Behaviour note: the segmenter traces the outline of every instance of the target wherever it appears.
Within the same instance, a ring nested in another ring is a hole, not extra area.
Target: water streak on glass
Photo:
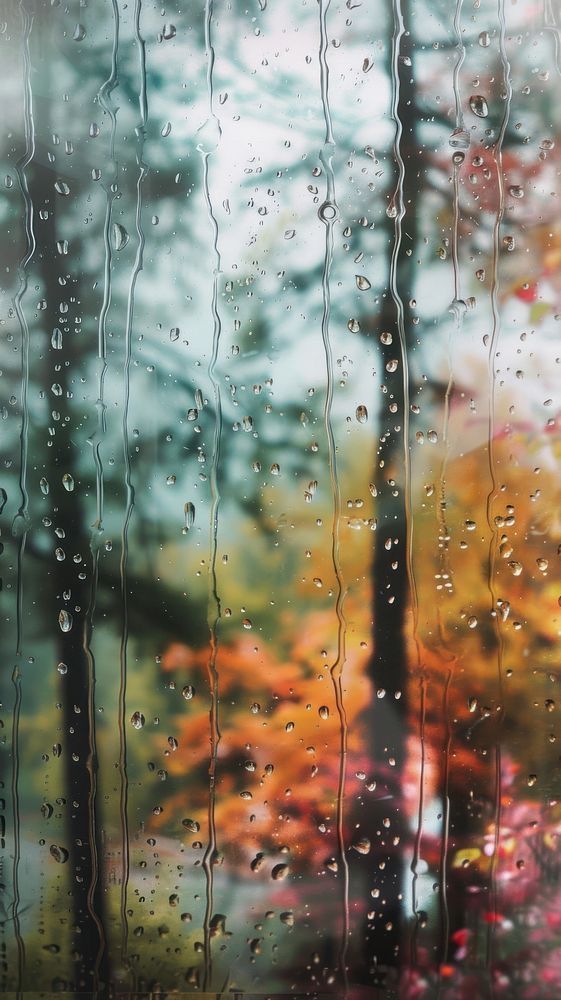
[[[464,149],[458,149],[452,154],[453,186],[453,212],[451,250],[454,290],[454,299],[450,309],[455,325],[450,326],[447,345],[447,358],[448,376],[443,405],[443,455],[440,469],[437,513],[441,579],[446,579],[448,588],[453,588],[453,573],[450,559],[449,532],[446,515],[447,501],[446,478],[448,461],[450,454],[449,430],[450,426],[450,405],[454,384],[453,351],[453,337],[458,344],[461,340],[466,303],[462,300],[461,275],[459,255],[460,209],[460,170],[465,158]],[[444,751],[444,768],[442,780],[442,797],[443,801],[440,864],[441,951],[441,964],[447,966],[449,951],[450,919],[448,903],[448,861],[450,826],[450,757],[452,745],[452,733],[449,697],[456,659],[445,638],[441,615],[439,610],[438,621],[439,637],[443,647],[447,649],[450,665],[446,676],[443,698],[443,711],[446,727]],[[453,89],[455,104],[455,127],[454,136],[461,136],[464,144],[466,135],[460,88],[460,75],[466,54],[462,31],[462,0],[457,0],[455,9],[453,26],[457,42],[457,57],[453,71]]]
[[[499,131],[493,152],[495,163],[498,201],[494,226],[491,288],[492,330],[489,343],[489,400],[488,423],[488,453],[490,484],[486,507],[488,528],[490,532],[488,586],[497,642],[498,700],[497,706],[499,731],[504,716],[503,657],[503,634],[497,610],[497,597],[495,583],[495,564],[498,545],[498,532],[493,519],[493,506],[496,499],[498,486],[495,453],[495,390],[496,384],[495,361],[498,348],[500,331],[500,316],[498,303],[499,287],[499,250],[502,224],[505,211],[505,190],[503,164],[503,144],[509,120],[512,91],[509,63],[506,50],[506,26],[504,0],[498,0],[499,51],[504,83],[504,109]],[[501,762],[501,745],[499,737],[496,744],[495,785],[494,849],[491,862],[490,897],[490,911],[495,913],[499,912],[497,877],[500,861],[499,855],[501,820],[502,785]],[[491,966],[495,944],[496,929],[491,921],[488,936],[488,965]]]
[[[400,114],[400,97],[401,75],[400,66],[402,42],[405,34],[405,26],[402,7],[399,0],[394,1],[394,29],[392,55],[392,116],[396,125],[393,153],[398,169],[397,187],[388,208],[388,215],[394,219],[394,237],[390,265],[390,290],[396,309],[396,323],[400,347],[403,385],[403,427],[404,469],[405,537],[403,541],[413,618],[413,636],[416,652],[420,699],[419,716],[420,767],[419,776],[419,796],[417,829],[411,866],[412,876],[412,909],[416,919],[419,909],[417,893],[418,869],[422,840],[424,800],[425,744],[424,734],[426,682],[422,672],[421,651],[418,636],[418,599],[413,564],[413,522],[409,428],[409,410],[410,406],[409,385],[409,361],[407,335],[405,326],[404,307],[398,283],[398,266],[403,250],[403,221],[407,213],[404,195],[404,185],[406,168],[402,153],[403,123]],[[416,930],[413,929],[412,947],[414,962],[417,950]],[[409,63],[413,75],[412,58]]]
[[[544,0],[544,25],[547,31],[551,32],[554,38],[555,67],[558,74],[561,75],[561,31],[558,21],[558,12],[555,5],[554,0]]]
[[[12,874],[12,884],[13,898],[11,918],[13,922],[17,951],[17,967],[18,983],[22,983],[26,956],[25,951],[25,946],[21,931],[20,916],[20,875],[21,853],[21,827],[19,798],[20,760],[20,723],[22,696],[21,675],[17,665],[12,672],[12,681],[15,691],[15,695],[12,719],[12,779],[11,783],[13,818],[13,830],[14,848]]]
[[[119,802],[121,829],[121,879],[120,902],[121,936],[121,956],[124,964],[128,964],[128,946],[129,934],[127,910],[130,857],[128,807],[129,782],[127,767],[127,738],[126,731],[129,616],[128,577],[129,542],[129,529],[135,503],[135,488],[133,484],[129,432],[130,376],[132,357],[132,342],[136,287],[139,275],[143,267],[145,239],[143,228],[143,184],[148,171],[143,159],[145,134],[148,118],[145,53],[145,46],[140,27],[143,0],[136,0],[134,11],[134,29],[138,58],[139,86],[138,97],[140,117],[136,132],[136,161],[138,168],[136,188],[135,225],[137,240],[137,247],[128,289],[125,330],[125,358],[123,374],[123,406],[122,429],[124,464],[124,481],[127,503],[121,534],[120,587],[122,607],[122,629],[119,659],[120,667],[118,704],[120,797]]]
[[[216,372],[221,335],[221,322],[218,310],[218,284],[221,274],[221,259],[218,245],[219,231],[211,197],[209,182],[209,161],[215,141],[214,130],[220,138],[220,122],[214,111],[214,91],[213,87],[214,51],[211,34],[213,11],[213,0],[206,0],[205,15],[205,49],[207,60],[207,86],[209,118],[203,127],[203,133],[198,149],[201,155],[203,168],[203,189],[212,239],[214,260],[211,304],[212,326],[212,344],[208,372],[209,381],[212,387],[215,411],[210,478],[211,505],[210,516],[209,587],[208,621],[210,638],[210,650],[207,668],[210,702],[209,716],[210,734],[209,786],[208,795],[208,842],[203,859],[206,884],[206,900],[203,924],[205,965],[204,969],[203,990],[211,989],[213,973],[212,954],[214,891],[214,868],[217,862],[216,793],[216,773],[221,734],[219,726],[219,674],[217,666],[218,648],[218,630],[221,614],[221,604],[218,591],[217,566],[220,497],[218,482],[218,473],[220,465],[222,425],[222,405],[220,385]],[[206,149],[205,135],[208,131],[210,142]]]
[[[98,839],[99,819],[98,787],[99,763],[96,733],[96,666],[92,643],[100,570],[100,553],[104,528],[104,476],[102,446],[107,431],[105,392],[105,383],[108,371],[107,358],[107,317],[111,303],[112,287],[111,217],[114,194],[110,187],[117,182],[117,165],[115,160],[116,114],[111,95],[118,83],[117,65],[119,34],[119,14],[116,0],[112,0],[113,41],[110,74],[99,89],[98,99],[101,106],[110,119],[110,148],[111,182],[105,182],[106,209],[102,235],[104,260],[103,271],[103,295],[98,324],[98,360],[99,372],[97,408],[97,427],[91,440],[96,478],[96,518],[91,531],[92,575],[89,602],[84,625],[84,651],[87,659],[89,689],[88,706],[89,758],[90,786],[88,800],[88,819],[91,856],[91,877],[87,897],[87,907],[98,934],[98,947],[93,973],[93,987],[98,990],[104,961],[107,957],[108,944],[103,923],[103,917],[95,908],[102,882],[103,873],[100,863]]]
[[[320,154],[320,160],[326,172],[326,198],[319,210],[319,216],[325,226],[325,253],[322,277],[322,338],[325,355],[327,382],[324,409],[324,419],[328,450],[328,458],[333,511],[331,547],[331,561],[336,581],[337,655],[330,669],[340,729],[340,754],[337,793],[337,841],[339,861],[342,871],[342,926],[339,965],[345,999],[348,991],[347,957],[350,921],[349,912],[349,867],[346,856],[345,821],[345,791],[348,739],[348,728],[344,704],[343,677],[346,655],[346,633],[347,625],[344,612],[346,589],[340,561],[340,535],[341,501],[332,413],[334,384],[332,347],[330,337],[331,303],[330,285],[333,256],[333,227],[338,220],[339,212],[336,199],[333,159],[336,153],[336,144],[333,135],[329,99],[329,69],[326,56],[328,43],[327,20],[329,1],[320,0],[320,46],[319,53],[321,96],[326,129],[325,144]]]
[[[23,24],[22,50],[24,74],[23,87],[23,106],[25,151],[15,167],[24,204],[26,249],[18,268],[19,288],[14,299],[14,305],[21,333],[21,369],[21,412],[19,489],[21,502],[12,526],[13,535],[18,538],[17,571],[18,575],[17,594],[16,652],[21,655],[24,588],[24,558],[29,522],[27,481],[29,417],[29,360],[30,340],[29,327],[23,307],[23,300],[28,288],[27,268],[35,253],[34,208],[29,189],[26,171],[35,154],[35,136],[30,49],[30,37],[33,25],[33,20],[21,2],[20,7]]]
[[[108,368],[107,363],[107,318],[112,298],[112,263],[111,230],[112,208],[115,197],[114,188],[117,182],[118,172],[115,156],[115,147],[117,120],[117,109],[113,105],[112,94],[118,84],[117,64],[119,40],[119,15],[117,0],[112,0],[113,32],[113,42],[110,73],[100,88],[98,98],[100,105],[110,119],[110,159],[111,173],[110,180],[104,183],[106,205],[103,232],[104,263],[103,272],[103,298],[98,320],[98,356],[100,364],[97,407],[98,413],[98,424],[93,444],[96,479],[97,516],[92,535],[92,547],[94,559],[94,574],[97,578],[99,564],[99,544],[103,529],[104,503],[104,479],[101,449],[106,430],[106,406],[104,392]]]

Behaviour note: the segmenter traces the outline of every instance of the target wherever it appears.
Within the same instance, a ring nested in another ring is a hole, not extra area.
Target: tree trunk
[[[58,420],[49,420],[56,433],[45,442],[43,474],[48,481],[52,515],[53,549],[58,549],[58,557],[53,554],[46,580],[45,610],[57,634],[57,655],[61,664],[60,696],[63,709],[62,754],[65,766],[68,865],[72,912],[73,979],[66,989],[92,993],[108,984],[108,951],[106,947],[102,849],[97,801],[97,765],[95,719],[95,664],[90,645],[97,569],[87,534],[77,463],[76,445],[72,441],[72,422],[65,423],[65,416],[76,417],[66,405],[82,359],[79,338],[85,334],[75,334],[73,310],[79,310],[79,285],[60,264],[67,259],[58,255],[53,174],[48,167],[34,162],[29,186],[35,207],[47,210],[49,216],[37,226],[37,247],[35,260],[48,308],[42,313],[47,336],[44,375],[45,391],[54,410],[59,410]],[[62,349],[53,348],[50,338],[53,328],[60,327],[65,320]],[[62,317],[58,316],[60,299],[69,302],[69,311]],[[51,385],[60,386],[55,397]],[[60,278],[64,277],[67,284],[60,286]]]
[[[406,439],[409,401],[408,367],[402,354],[409,356],[414,341],[410,300],[414,298],[420,163],[416,135],[416,113],[412,39],[408,0],[400,0],[405,32],[399,37],[397,10],[394,14],[393,56],[389,69],[396,85],[397,115],[403,132],[396,140],[396,162],[400,153],[404,166],[401,201],[403,216],[400,224],[388,210],[387,243],[395,279],[384,295],[384,305],[371,330],[379,341],[381,381],[384,385],[379,413],[380,438],[376,453],[373,480],[376,496],[377,529],[375,535],[373,566],[373,652],[369,672],[374,688],[373,703],[368,716],[370,754],[376,787],[362,803],[361,828],[372,844],[369,856],[355,863],[366,890],[367,920],[360,980],[382,986],[388,983],[388,969],[397,969],[406,959],[404,946],[407,917],[403,901],[405,863],[408,833],[403,800],[410,684],[406,628],[411,602],[407,549],[409,535],[407,509],[409,443]],[[399,361],[396,372],[391,372],[393,358]],[[399,214],[399,196],[392,203]]]

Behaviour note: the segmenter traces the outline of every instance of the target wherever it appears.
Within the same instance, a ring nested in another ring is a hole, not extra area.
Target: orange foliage
[[[320,865],[328,855],[336,853],[335,825],[341,742],[341,727],[329,662],[318,655],[331,619],[321,611],[306,619],[306,628],[297,630],[290,657],[280,662],[267,644],[244,635],[227,645],[219,645],[217,659],[220,735],[215,786],[215,820],[220,833],[220,849],[232,864],[248,864],[259,849],[277,853],[281,847],[290,851],[291,864],[311,860]],[[171,815],[176,816],[179,830],[181,819],[187,817],[201,825],[195,841],[208,842],[209,765],[211,752],[209,708],[208,649],[196,650],[174,642],[162,656],[162,670],[186,674],[196,693],[176,720],[177,749],[169,755],[167,767],[170,778],[184,779],[185,790],[168,798],[163,814],[153,817],[153,826],[169,825]],[[351,649],[345,659],[342,682],[348,744],[345,793],[348,801],[365,790],[364,777],[356,777],[368,768],[364,753],[365,735],[359,717],[371,700],[371,688],[365,673],[367,652]],[[323,823],[325,834],[317,833]]]

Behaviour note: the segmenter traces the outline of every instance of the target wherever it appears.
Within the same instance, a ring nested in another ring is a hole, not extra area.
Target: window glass
[[[0,987],[3,992],[169,993],[271,997],[551,997],[561,994],[559,697],[561,396],[560,27],[556,3],[506,0],[211,0],[158,7],[141,0],[2,0],[0,399],[2,863]]]

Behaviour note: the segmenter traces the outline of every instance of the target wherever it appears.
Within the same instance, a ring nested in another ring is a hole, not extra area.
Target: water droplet
[[[365,276],[361,275],[355,275],[355,279],[357,288],[362,291],[370,290],[371,284],[369,280]]]
[[[178,340],[180,335],[180,330],[178,327],[174,327],[170,329],[170,341],[174,342]]]
[[[70,188],[68,184],[62,180],[58,179],[55,183],[54,187],[58,194],[62,196],[68,196],[70,193]]]
[[[184,505],[184,515],[185,519],[184,528],[184,533],[188,531],[193,527],[195,516],[195,508],[193,502],[186,502]]]
[[[69,857],[69,852],[64,848],[54,844],[50,845],[50,853],[56,862],[61,864],[67,862]]]
[[[368,413],[367,409],[365,405],[361,404],[356,409],[356,418],[359,423],[366,423],[368,419]]]
[[[99,136],[100,130],[98,124],[94,122],[91,122],[89,128],[89,135],[91,138],[95,138]]]
[[[60,628],[63,633],[68,633],[72,629],[73,621],[73,615],[64,609],[62,609],[59,613],[58,619]]]
[[[352,848],[358,853],[362,855],[368,855],[371,849],[371,845],[370,840],[366,837],[360,837],[353,845],[352,843]]]
[[[143,728],[145,723],[145,716],[139,711],[135,711],[132,715],[130,720],[131,724],[135,729],[139,730]]]
[[[77,23],[74,30],[73,35],[73,41],[81,41],[85,38],[87,33],[85,28],[81,23]]]
[[[350,332],[354,333],[358,333],[360,330],[360,326],[359,322],[356,318],[352,318],[348,320],[347,326]]]
[[[331,222],[335,220],[337,216],[337,209],[335,205],[327,201],[322,204],[318,210],[318,215],[321,221],[327,222]]]
[[[488,105],[486,99],[481,95],[472,95],[469,100],[469,106],[473,114],[480,118],[486,118],[488,115]]]
[[[509,193],[513,198],[518,199],[522,199],[524,196],[524,192],[523,188],[519,185],[513,185],[509,187]]]
[[[161,130],[161,135],[162,137],[166,137],[170,135],[172,128],[171,122],[167,121]]]
[[[199,822],[190,818],[186,818],[182,820],[182,825],[190,832],[194,834],[198,833],[200,830],[200,826]]]
[[[62,334],[61,330],[57,327],[55,327],[52,332],[51,339],[51,345],[53,349],[57,350],[61,350],[63,345]]]
[[[62,482],[64,487],[67,492],[72,492],[74,489],[74,480],[71,474],[65,473],[62,478]]]
[[[249,618],[245,618],[241,621],[243,626],[246,630],[250,630],[252,627],[252,623],[250,619]]]
[[[478,41],[480,46],[484,48],[490,46],[490,36],[488,31],[483,31],[479,33]]]
[[[162,36],[165,40],[169,40],[174,38],[176,34],[176,29],[175,25],[171,24],[164,24],[162,31]]]
[[[287,864],[278,864],[273,867],[271,872],[271,876],[273,880],[282,880],[286,878],[291,870]]]
[[[284,235],[284,239],[287,240],[291,240],[295,235],[296,231],[294,229],[290,229],[285,231]]]
[[[497,609],[499,613],[502,622],[506,622],[509,617],[510,611],[510,602],[503,600],[497,600]]]
[[[190,700],[194,697],[195,693],[195,689],[192,685],[188,684],[183,687],[182,691],[182,695],[185,700]]]
[[[121,225],[117,223],[113,223],[112,228],[112,239],[114,248],[116,251],[120,251],[129,243],[129,235],[126,229]]]
[[[46,478],[42,477],[40,480],[40,488],[43,495],[47,496],[49,492],[49,484]]]
[[[321,706],[318,710],[318,713],[321,719],[326,720],[329,718],[329,710],[328,706],[323,705],[325,706]]]

